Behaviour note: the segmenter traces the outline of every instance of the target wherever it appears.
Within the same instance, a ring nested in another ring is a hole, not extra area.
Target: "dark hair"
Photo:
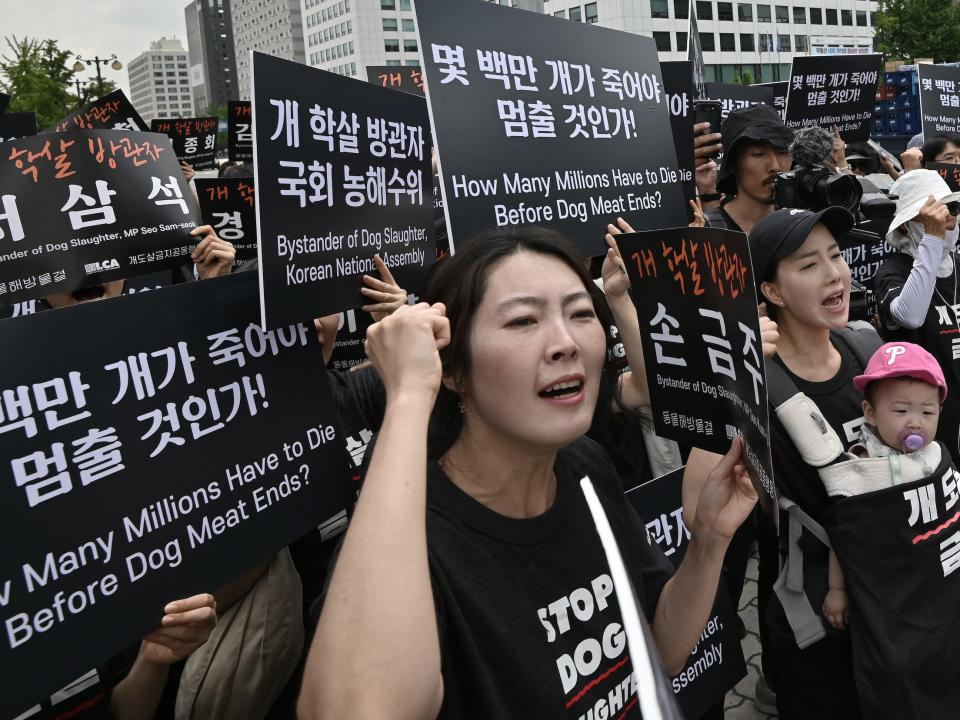
[[[951,143],[960,148],[960,136],[952,134],[942,134],[928,140],[922,145],[921,150],[923,157],[923,166],[926,167],[927,163],[936,162],[936,157],[943,152],[947,144]]]
[[[218,177],[223,177],[228,170],[237,164],[233,161],[228,160],[218,166]]]
[[[536,253],[558,259],[573,270],[593,299],[597,289],[579,260],[578,255],[565,238],[557,232],[539,227],[524,227],[511,230],[490,232],[475,237],[452,255],[435,265],[425,283],[421,294],[423,302],[444,303],[451,328],[451,342],[440,353],[444,375],[461,385],[470,374],[472,362],[470,347],[473,319],[486,291],[488,278],[496,265],[507,257],[522,252]],[[459,409],[460,395],[441,385],[431,419],[427,454],[432,459],[444,454],[458,437],[462,429],[462,415]],[[607,338],[611,319],[605,305],[594,301],[594,306]]]
[[[252,167],[249,165],[240,165],[234,164],[223,171],[220,177],[225,178],[230,178],[247,177],[252,178],[254,175]]]

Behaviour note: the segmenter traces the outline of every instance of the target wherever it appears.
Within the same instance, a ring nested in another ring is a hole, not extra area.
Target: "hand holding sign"
[[[161,621],[161,626],[143,638],[140,657],[149,662],[166,665],[173,664],[187,657],[195,650],[206,642],[217,623],[216,601],[211,594],[201,594],[169,603],[164,609],[166,613]]]
[[[740,526],[749,515],[758,499],[758,495],[741,460],[743,440],[739,437],[734,437],[729,450],[709,473],[701,490],[691,531],[693,536],[726,545]]]
[[[375,254],[373,260],[381,279],[381,281],[369,275],[364,275],[362,279],[364,284],[369,287],[361,287],[361,292],[366,297],[375,301],[375,304],[362,306],[363,310],[371,314],[375,321],[380,321],[407,303],[407,292],[399,286],[379,254]]]
[[[203,238],[192,253],[191,258],[196,265],[198,276],[202,280],[229,275],[236,257],[236,251],[232,243],[220,238],[209,224],[194,229],[189,235]]]

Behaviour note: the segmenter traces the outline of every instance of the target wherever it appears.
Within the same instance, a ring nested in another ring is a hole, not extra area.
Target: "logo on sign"
[[[90,275],[112,270],[119,269],[119,262],[115,259],[112,258],[107,260],[88,263],[84,265],[85,274]]]

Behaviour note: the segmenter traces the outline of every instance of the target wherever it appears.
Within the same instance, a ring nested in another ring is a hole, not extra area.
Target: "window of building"
[[[396,0],[380,0],[381,8],[383,10],[396,10]]]
[[[415,24],[413,19],[406,18],[402,20],[402,30],[405,32],[415,32]]]
[[[582,8],[579,6],[569,8],[569,19],[573,21],[582,22]]]
[[[772,35],[768,34],[761,33],[759,36],[759,43],[758,47],[760,52],[772,52],[773,48]]]
[[[699,33],[701,48],[704,52],[711,51],[715,51],[715,37],[713,33],[707,32],[701,32]]]
[[[674,17],[677,19],[689,19],[689,4],[688,0],[674,0]]]
[[[852,10],[841,10],[841,21],[842,25],[849,26],[853,25]]]
[[[810,24],[823,24],[823,18],[822,9],[818,8],[810,8]]]
[[[688,37],[687,32],[676,32],[676,45],[678,52],[686,52],[687,50]]]
[[[717,2],[717,20],[722,21],[733,21],[733,4],[730,2]]]
[[[757,20],[760,22],[767,23],[771,22],[771,13],[769,5],[765,5],[757,4]]]
[[[418,52],[418,44],[416,39],[404,39],[404,52]]]
[[[656,18],[669,18],[669,11],[668,0],[650,0],[651,10],[651,17]]]
[[[653,37],[658,51],[664,52],[668,52],[672,50],[671,45],[671,38],[669,32],[653,32]]]
[[[555,17],[566,18],[566,10],[560,10],[553,13]]]
[[[752,5],[744,3],[738,3],[738,17],[740,21],[752,21],[753,18]]]
[[[400,10],[405,11],[409,11],[412,9],[411,0],[400,0],[399,4]]]
[[[396,18],[383,18],[382,23],[384,31],[390,32],[394,32],[398,30],[398,23]]]
[[[719,33],[720,50],[724,52],[736,52],[735,37],[733,33]]]
[[[395,66],[401,66],[401,61],[399,60],[386,60],[386,66],[394,67]]]
[[[779,6],[775,6],[775,15],[777,23],[789,23],[789,8],[786,6],[781,6],[777,5]]]
[[[791,39],[790,35],[777,35],[777,52],[791,52]]]
[[[755,39],[753,34],[740,34],[740,44],[741,52],[755,52]]]
[[[711,1],[707,0],[698,0],[696,4],[697,19],[702,20],[712,20],[713,18],[712,8],[713,6]]]
[[[825,13],[827,25],[838,25],[837,9],[826,9]]]
[[[385,39],[384,43],[384,47],[386,52],[399,52],[399,39]]]
[[[597,23],[599,18],[598,17],[597,2],[585,4],[584,9],[585,21],[588,23]]]
[[[808,45],[808,40],[807,36],[803,35],[796,35],[795,38],[795,46],[797,52],[807,52],[809,48]]]
[[[795,24],[806,24],[806,8],[802,7],[793,7],[793,20]]]

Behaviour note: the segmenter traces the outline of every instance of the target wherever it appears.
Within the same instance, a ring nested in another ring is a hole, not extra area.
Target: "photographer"
[[[708,226],[724,228],[749,233],[754,225],[774,210],[775,179],[778,173],[788,171],[793,163],[789,149],[794,133],[784,125],[776,111],[765,105],[756,105],[731,112],[722,125],[722,145],[725,150],[718,176],[717,189],[728,197],[720,207],[707,213],[705,219]]]

